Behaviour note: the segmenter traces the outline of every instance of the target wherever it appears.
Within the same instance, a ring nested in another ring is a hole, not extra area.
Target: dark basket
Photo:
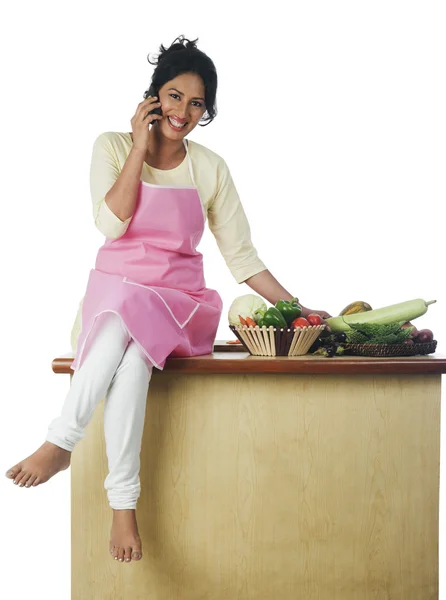
[[[380,357],[403,356],[427,355],[435,352],[437,344],[436,340],[429,343],[399,344],[343,344],[346,354],[362,356]]]

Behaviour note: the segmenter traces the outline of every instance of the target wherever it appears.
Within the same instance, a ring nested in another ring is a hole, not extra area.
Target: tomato
[[[323,320],[321,316],[315,313],[313,313],[309,315],[308,314],[307,319],[311,326],[315,326],[323,324]]]
[[[301,317],[297,317],[291,324],[291,326],[295,328],[300,327],[306,327],[310,326],[310,325],[309,321],[305,318]]]

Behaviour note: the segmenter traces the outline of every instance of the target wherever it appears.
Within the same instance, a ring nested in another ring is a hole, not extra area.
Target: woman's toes
[[[24,487],[24,486],[26,482],[29,478],[30,474],[28,473],[23,473],[20,478],[20,480],[18,479],[16,479],[18,483],[18,487]]]
[[[125,548],[124,558],[125,562],[130,562],[131,558],[132,551],[131,547],[126,547],[128,548]]]
[[[114,549],[112,555],[115,560],[118,560],[119,552],[119,547],[114,547]]]
[[[37,477],[36,478],[32,485],[34,487],[38,485],[39,485],[40,481],[40,479],[41,478]]]
[[[22,478],[19,485],[21,487],[26,487],[29,480],[31,476],[31,474],[29,473],[25,473],[25,474]]]
[[[27,487],[31,487],[37,478],[37,476],[33,475],[32,474],[26,483],[25,486]]]
[[[12,479],[14,479],[16,474],[20,471],[20,468],[17,466],[13,467],[13,468],[6,472],[6,477]]]
[[[141,554],[138,550],[134,551],[133,551],[132,555],[132,559],[135,560],[140,560],[142,555]]]
[[[17,485],[19,485],[22,479],[26,474],[24,471],[20,471],[16,476],[14,479],[14,483]]]
[[[125,554],[124,548],[120,547],[119,550],[118,556],[118,560],[119,562],[123,562],[124,558],[124,554]]]

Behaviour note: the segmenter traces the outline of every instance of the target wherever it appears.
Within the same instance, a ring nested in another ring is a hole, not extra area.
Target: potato
[[[403,329],[408,328],[413,328],[412,332],[411,333],[410,338],[414,338],[417,336],[418,332],[417,328],[411,323],[410,322],[406,322],[401,328]]]

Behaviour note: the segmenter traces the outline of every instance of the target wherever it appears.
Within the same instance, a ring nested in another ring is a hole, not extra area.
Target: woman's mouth
[[[186,127],[187,123],[182,124],[173,118],[169,116],[168,117],[168,122],[170,126],[173,130],[178,132],[181,131]]]

